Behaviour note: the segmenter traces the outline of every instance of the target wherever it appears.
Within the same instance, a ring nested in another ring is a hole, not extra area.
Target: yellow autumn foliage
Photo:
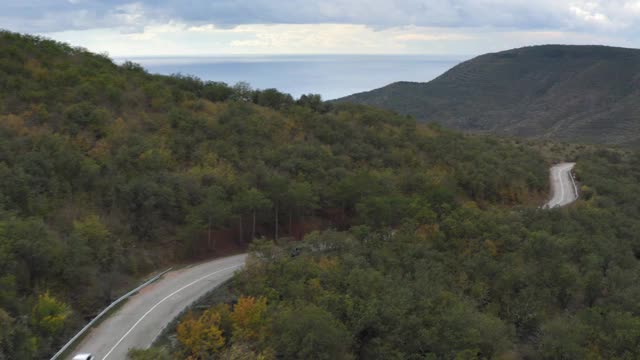
[[[232,321],[234,338],[243,341],[254,341],[259,339],[263,336],[266,329],[266,314],[267,305],[266,298],[262,297],[257,298],[248,296],[250,297],[241,297],[238,302],[234,307],[233,311],[230,316]]]
[[[225,341],[222,330],[220,329],[221,315],[213,309],[209,309],[203,313],[200,317],[190,315],[178,324],[176,332],[178,341],[186,348],[188,359],[202,359],[207,358],[209,354],[216,353],[225,346]]]

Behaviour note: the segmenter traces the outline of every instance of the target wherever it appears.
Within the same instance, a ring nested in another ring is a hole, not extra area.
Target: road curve
[[[189,305],[200,297],[230,278],[236,270],[240,269],[245,263],[246,254],[241,254],[211,261],[194,266],[167,273],[163,278],[145,288],[125,302],[119,309],[96,327],[92,329],[69,357],[69,360],[75,353],[92,353],[96,360],[118,360],[125,359],[129,348],[148,348],[165,327]]]
[[[553,195],[547,204],[545,204],[544,208],[553,208],[565,206],[576,201],[578,197],[577,188],[572,176],[571,171],[575,165],[575,163],[560,163],[552,167],[550,172],[552,193]]]

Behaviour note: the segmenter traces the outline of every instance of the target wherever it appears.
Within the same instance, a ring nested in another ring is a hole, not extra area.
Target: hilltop
[[[456,66],[428,83],[400,82],[367,92],[352,95],[336,101],[372,105],[411,115],[422,121],[439,123],[446,127],[465,131],[603,144],[640,145],[640,50],[600,46],[545,45],[521,48],[479,56]]]

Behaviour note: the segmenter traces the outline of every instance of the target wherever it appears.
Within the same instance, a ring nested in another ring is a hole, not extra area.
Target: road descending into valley
[[[69,358],[78,353],[90,353],[94,355],[96,360],[108,359],[119,360],[126,359],[129,348],[145,348],[149,347],[162,330],[189,305],[200,297],[232,277],[233,273],[245,265],[246,253],[215,260],[167,273],[159,280],[149,285],[126,301],[122,306],[88,333]]]
[[[561,163],[553,166],[551,169],[551,186],[553,195],[551,199],[543,208],[553,208],[565,206],[576,201],[578,197],[577,188],[572,176],[571,171],[575,165],[575,163]]]
[[[108,318],[92,329],[71,354],[82,353],[92,353],[96,360],[114,359],[126,359],[129,348],[148,348],[164,328],[186,308],[196,300],[228,279],[245,264],[247,254],[242,254],[215,260],[167,273],[159,280],[149,285],[130,298]],[[561,163],[552,167],[550,171],[552,198],[543,208],[554,208],[568,205],[578,199],[577,188],[571,173],[575,163]]]

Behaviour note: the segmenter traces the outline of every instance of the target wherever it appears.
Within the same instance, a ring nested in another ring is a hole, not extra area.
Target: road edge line
[[[574,190],[575,196],[575,200],[576,202],[579,198],[579,194],[576,182],[574,176],[573,171],[575,168],[575,162],[573,167],[572,165],[572,167],[569,172],[570,178],[572,182]]]
[[[244,266],[244,264],[240,264],[238,265],[230,266],[206,275],[201,277],[182,287],[163,298],[159,302],[154,305],[146,312],[142,316],[116,343],[107,353],[101,360],[105,360],[115,349],[133,330],[141,321],[159,305],[179,292],[194,284],[207,278],[218,273],[232,269]]]

